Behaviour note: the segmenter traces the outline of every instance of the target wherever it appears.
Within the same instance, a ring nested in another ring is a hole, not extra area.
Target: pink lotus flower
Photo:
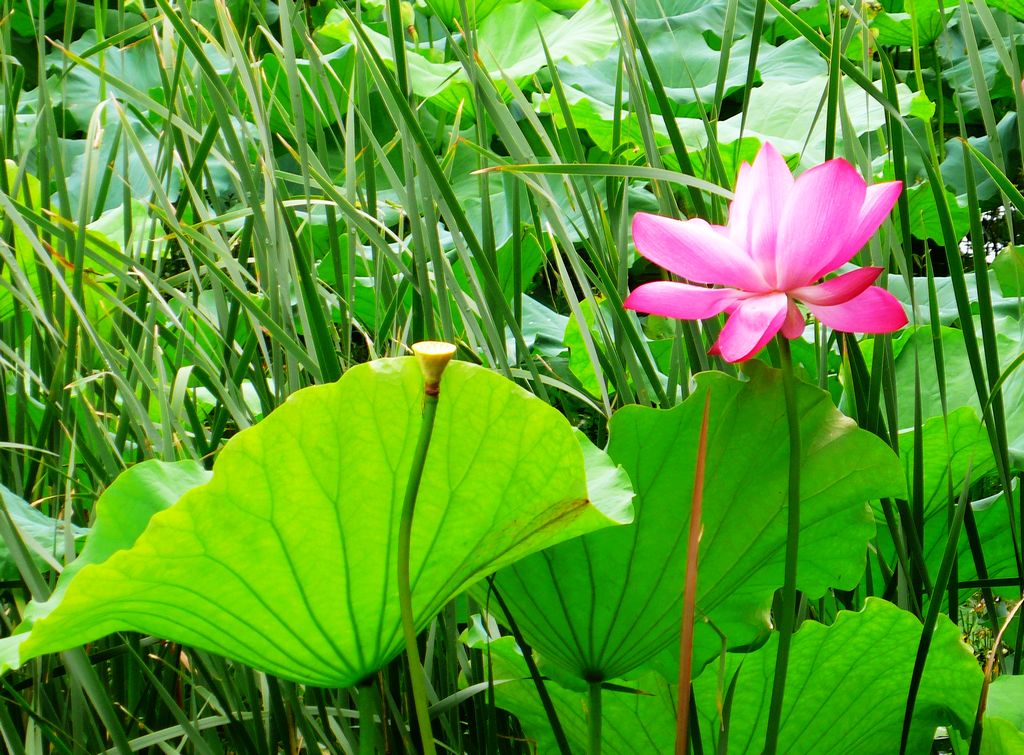
[[[638,212],[631,225],[636,248],[644,257],[686,280],[719,288],[667,281],[647,283],[635,289],[623,304],[629,309],[679,319],[706,319],[727,311],[729,317],[710,353],[735,363],[753,357],[778,331],[791,340],[800,336],[806,323],[797,301],[824,324],[838,331],[870,333],[893,332],[908,323],[904,309],[892,294],[873,284],[883,268],[862,267],[817,284],[818,280],[853,259],[890,212],[903,186],[899,181],[868,186],[851,164],[837,158],[808,170],[795,179],[779,153],[766,142],[752,165],[741,165],[727,226],[714,226],[701,219],[679,220]]]

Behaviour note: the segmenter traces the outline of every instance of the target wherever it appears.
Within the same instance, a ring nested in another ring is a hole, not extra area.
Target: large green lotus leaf
[[[430,0],[429,9],[453,31],[463,26],[460,0]],[[516,3],[509,0],[470,0],[465,3],[472,27],[497,10]],[[586,4],[587,0],[538,0],[546,7],[554,11],[576,11]]]
[[[310,138],[315,138],[318,128],[336,123],[336,115],[345,113],[348,103],[347,88],[351,79],[354,60],[352,47],[344,47],[331,53],[322,56],[317,66],[305,59],[296,59],[290,64],[297,79],[298,95],[302,105],[306,130]],[[281,58],[274,54],[266,54],[260,64],[264,87],[264,96],[269,101],[268,114],[271,127],[275,133],[289,133],[296,125],[288,79],[288,73]]]
[[[685,27],[675,30],[662,27],[644,37],[653,58],[658,62],[658,72],[675,115],[698,118],[708,102],[714,99],[722,53],[711,47],[699,31],[691,27]],[[616,102],[616,84],[620,50],[616,47],[603,59],[591,64],[578,64],[564,63],[559,65],[559,75],[563,85],[577,90],[610,106]],[[732,63],[728,68],[724,92],[726,96],[744,85],[746,78],[746,64],[749,54],[749,42],[744,39],[734,44],[728,53]],[[627,106],[632,95],[627,84],[622,94],[623,106]],[[677,54],[680,49],[686,49],[686,55]],[[657,113],[657,104],[651,103]]]
[[[1017,157],[1013,154],[1019,150],[1017,113],[1015,108],[1010,108],[996,126],[997,145],[989,135],[973,136],[968,137],[969,144],[990,159],[995,158],[997,146],[1005,165],[1011,165]],[[958,196],[966,193],[966,172],[964,164],[964,151],[961,136],[955,136],[946,141],[944,149],[945,158],[939,167],[944,183]],[[982,63],[987,62],[994,67],[996,80],[990,90],[991,97],[1001,96],[1012,100],[1019,82],[1010,80],[996,56],[985,54],[992,47],[983,47],[981,53]],[[965,89],[961,91],[961,107],[964,112],[979,108],[980,102],[970,69],[970,61],[965,59],[962,65],[956,67],[962,69]],[[984,204],[999,196],[999,188],[987,174],[976,171],[975,178],[978,200]]]
[[[615,43],[616,27],[607,0],[590,0],[569,19],[535,0],[520,0],[497,8],[480,23],[476,39],[478,56],[503,96],[509,95],[503,76],[524,81],[546,66],[545,42],[554,61],[566,60],[582,64],[594,62],[602,58]],[[466,114],[474,113],[473,86],[459,62],[435,62],[422,55],[415,46],[409,46],[406,57],[411,87],[414,93],[453,113],[460,109]],[[332,11],[328,18],[331,36],[341,41],[359,44],[350,22],[338,11]],[[363,31],[378,53],[389,65],[393,65],[394,56],[389,38],[364,26]]]
[[[762,45],[758,54],[757,69],[763,81],[798,83],[808,79],[827,74],[828,66],[811,43],[802,37],[783,42],[777,46]]]
[[[47,63],[54,72],[45,82],[52,104],[62,107],[73,119],[79,129],[85,131],[96,108],[113,95],[120,96],[120,90],[109,82],[123,82],[142,92],[161,88],[160,63],[156,46],[152,40],[144,39],[123,47],[103,46],[102,65],[108,77],[105,81],[100,76],[83,66],[71,63],[63,50],[57,50],[47,55]],[[90,28],[68,47],[77,56],[97,48],[98,33]],[[99,54],[95,52],[86,60],[99,66]]]
[[[624,755],[672,753],[675,736],[675,686],[669,684],[658,672],[647,672],[634,681],[616,680],[616,688],[602,690],[602,752],[611,755]],[[539,755],[559,752],[556,741],[521,652],[511,637],[506,636],[490,641],[475,641],[471,646],[484,650],[495,679],[495,699],[497,706],[512,713],[520,722],[527,737]],[[572,751],[585,754],[588,746],[588,695],[549,682],[546,686]]]
[[[994,579],[1018,578],[1018,572],[1010,519],[1011,515],[1004,496],[1000,494],[978,501],[972,501],[971,506],[983,552],[987,578]],[[924,535],[924,557],[930,573],[933,577],[939,570],[949,531],[945,512],[926,519]],[[957,577],[960,582],[974,581],[980,578],[966,534],[961,533],[958,543]],[[1019,589],[1003,587],[992,590],[998,595],[1013,599],[1019,597]],[[960,594],[963,601],[967,600],[971,594],[977,592],[977,588],[964,588]],[[1015,521],[1017,516],[1015,506],[1013,516]]]
[[[72,577],[88,565],[102,563],[119,551],[130,548],[145,530],[153,516],[176,503],[185,493],[209,481],[213,475],[196,461],[164,462],[157,460],[149,460],[133,466],[120,475],[102,494],[95,504],[95,523],[79,557],[65,569],[51,599],[59,597],[67,588]]]
[[[695,30],[703,33],[708,32],[714,35],[721,35],[728,12],[729,0],[639,0],[635,5],[635,14],[642,33],[647,34],[660,31],[666,28]],[[748,3],[740,3],[737,11],[735,31],[737,35],[748,35],[753,27],[754,8]],[[767,17],[773,16],[773,11],[769,9]]]
[[[616,144],[635,146],[624,153],[631,158],[642,158],[644,141],[641,124],[635,112],[619,109],[617,125],[615,108],[573,88],[566,88],[565,95],[575,127],[587,132],[596,145],[610,153]],[[710,175],[708,149],[715,149],[728,175],[736,175],[742,162],[753,162],[761,145],[757,139],[747,136],[740,142],[734,141],[708,147],[706,127],[699,118],[676,118],[676,123],[685,142],[694,146],[690,156],[696,176]],[[671,142],[664,117],[655,114],[650,116],[650,124],[660,151],[664,152],[663,161],[666,168],[679,169],[678,159],[671,153]],[[552,95],[537,95],[533,98],[538,111],[550,115],[556,125],[564,128],[566,121],[559,102]]]
[[[90,168],[89,163],[98,153],[105,170],[110,171],[111,181],[129,187],[134,200],[148,202],[153,192],[147,161],[142,155],[150,156],[158,154],[162,138],[128,115],[128,119],[138,136],[141,148],[128,147],[127,153],[123,148],[125,137],[120,134],[120,124],[100,131],[98,140],[94,142],[84,139],[60,139],[58,143],[67,171],[67,185],[70,202],[68,217],[78,218],[84,202],[89,208],[97,207],[103,212],[123,204],[123,193],[119,191],[102,192],[106,182],[85,180]],[[166,177],[160,188],[170,196],[177,196],[181,186],[180,172],[172,171]],[[218,187],[226,185],[218,178],[223,176],[223,165],[211,155],[209,170]]]
[[[946,59],[941,67],[941,76],[960,100],[959,107],[966,116],[970,117],[976,114],[982,104],[976,75],[980,75],[984,82],[986,103],[994,103],[998,100],[1014,100],[1014,90],[1019,83],[1012,80],[1012,75],[1005,70],[999,50],[991,44],[981,43],[971,55],[963,43],[944,43],[940,41],[941,56]],[[997,112],[1005,113],[1009,109],[1015,117],[1015,108],[1004,105]],[[1012,139],[1012,150],[1017,150],[1017,138]],[[991,8],[996,7],[994,3],[988,3]],[[964,38],[957,34],[958,41]]]
[[[49,569],[52,562],[62,563],[66,539],[68,533],[76,541],[85,536],[86,530],[59,519],[51,518],[5,487],[0,484],[0,498],[8,516],[26,543],[37,566],[42,569]],[[0,540],[0,580],[15,580],[19,578],[19,570],[5,543]]]
[[[553,61],[566,60],[584,64],[600,60],[615,43],[615,25],[610,6],[605,0],[590,0],[568,19],[534,0],[521,0],[500,7],[480,25],[477,42],[482,62],[491,73],[499,75],[502,71],[511,78],[520,78],[532,75],[548,64],[541,41],[547,44]]]
[[[12,8],[9,17],[9,22],[12,29],[17,35],[30,38],[38,34],[40,24],[47,31],[65,23],[67,0],[54,0],[54,2],[47,5],[47,12],[40,16],[30,4],[24,3]]]
[[[979,755],[1013,755],[1024,752],[1024,732],[1005,719],[986,715],[983,719],[983,735]],[[958,753],[969,754],[969,742],[965,742],[960,748],[954,750]]]
[[[920,363],[922,416],[926,419],[943,415],[943,410],[935,367],[933,339],[930,328],[919,328],[909,336],[895,360],[895,372],[900,428],[913,427],[915,352]],[[980,407],[961,329],[941,328],[941,341],[944,364],[947,406],[950,410],[963,406],[970,406],[980,413]],[[1002,393],[1011,460],[1016,464],[1024,463],[1024,370],[1016,370],[1003,384]],[[1024,323],[1010,318],[996,318],[994,322],[1000,362],[1003,370],[1024,350]]]
[[[987,4],[992,8],[1002,10],[1012,15],[1019,20],[1024,20],[1024,0],[992,0]]]
[[[711,397],[697,603],[698,617],[708,617],[734,648],[763,639],[769,630],[769,610],[774,591],[782,584],[786,529],[788,435],[780,372],[752,361],[746,383],[716,372],[698,374],[695,394],[669,411],[629,405],[611,418],[608,454],[628,471],[638,493],[634,525],[593,534],[536,554],[500,572],[496,581],[527,641],[569,680],[604,679],[624,676],[678,642],[689,513],[697,442],[706,394]],[[867,541],[875,531],[868,500],[903,493],[904,481],[898,458],[886,445],[836,410],[827,393],[802,383],[797,390],[803,452],[799,588],[813,598],[833,586],[852,588],[863,574]],[[722,640],[700,621],[697,638],[697,657],[707,659],[718,652]]]
[[[658,66],[658,70],[675,116],[692,116],[676,120],[687,142],[691,146],[707,141],[697,97],[705,103],[714,98],[722,52],[711,47],[695,26],[671,26],[647,18],[649,27],[644,39]],[[643,145],[642,132],[633,109],[628,107],[631,95],[627,81],[621,93],[616,92],[616,71],[619,64],[618,49],[597,62],[585,65],[564,62],[558,65],[559,75],[577,127],[586,129],[604,150],[612,151],[613,120],[618,127],[616,133],[622,141]],[[764,80],[794,84],[825,75],[828,68],[807,40],[789,40],[778,47],[761,44],[758,60],[758,72]],[[731,47],[729,68],[725,84],[726,94],[745,83],[749,41],[742,40]],[[655,103],[651,102],[655,117],[652,121],[659,145],[668,149],[671,145],[662,116]],[[560,125],[557,99],[545,103],[542,109],[552,111]],[[614,106],[621,96],[623,109],[616,120]],[[683,56],[674,53],[679,49],[687,49],[687,54]],[[645,19],[639,17],[637,22],[644,25]],[[608,124],[594,122],[596,117]]]
[[[946,515],[950,489],[955,500],[959,499],[969,469],[972,483],[995,471],[995,463],[987,434],[975,410],[966,406],[952,410],[946,418],[934,417],[923,422],[921,442],[923,478],[923,511],[926,518],[937,514]],[[914,430],[900,433],[900,454],[909,490],[913,476],[915,453]],[[879,513],[879,522],[884,521]]]
[[[983,733],[979,755],[1007,755],[1024,752],[1024,676],[1015,676],[1003,675],[994,680],[989,687],[986,707],[983,719]],[[969,751],[969,741],[952,732],[951,740],[958,755],[966,755]]]
[[[941,325],[951,325],[959,320],[959,314],[956,303],[952,280],[948,278],[934,278],[935,293],[934,299],[938,309],[938,319]],[[1001,295],[999,286],[993,281],[990,287],[993,311],[998,315],[1021,320],[1024,313],[1024,302],[1019,297],[1012,295],[1007,296]],[[931,297],[928,288],[928,280],[924,277],[915,277],[912,281],[918,308],[917,313],[913,316],[916,323],[921,325],[930,324],[929,304]],[[888,276],[888,288],[905,306],[909,314],[912,312],[909,290],[903,276]],[[978,303],[977,282],[975,273],[966,273],[964,277],[973,316],[977,316],[980,312]],[[912,331],[907,331],[907,337]]]
[[[95,522],[78,557],[65,567],[49,600],[29,603],[23,614],[23,620],[14,639],[0,640],[0,667],[19,665],[17,648],[34,622],[46,616],[58,606],[73,577],[87,565],[102,563],[115,553],[131,547],[145,529],[153,515],[169,507],[188,491],[208,481],[212,475],[194,460],[168,463],[150,459],[124,471],[102,494],[95,504]]]
[[[933,417],[922,425],[923,488],[922,492],[924,521],[923,544],[924,558],[929,574],[933,577],[938,573],[949,533],[948,521],[950,501],[959,501],[969,469],[972,484],[993,473],[995,464],[987,434],[975,411],[970,407],[961,407],[950,412],[946,418]],[[1016,562],[1006,503],[1002,495],[970,502],[984,550],[988,578],[1017,577]],[[966,534],[961,531],[958,547],[958,579],[962,581],[977,580],[979,576]],[[896,563],[895,548],[880,505],[876,501],[874,505],[880,551],[891,567]],[[900,433],[901,458],[909,489],[912,479],[915,452],[913,430]],[[873,558],[870,563],[876,578],[882,578]],[[968,589],[962,594],[965,600],[973,590]]]
[[[450,30],[454,31],[462,26],[462,14],[459,0],[431,0],[429,8]],[[477,24],[501,5],[507,2],[507,0],[469,0],[465,4],[469,19]]]
[[[150,206],[133,198],[127,205],[121,204],[103,213],[87,225],[88,236],[93,254],[101,256],[104,261],[102,279],[114,278],[107,270],[119,270],[123,264],[123,256],[115,256],[107,250],[117,250],[125,254],[154,260],[162,258],[168,246],[168,241],[157,228],[162,228],[150,212]]]
[[[350,369],[337,383],[301,390],[256,426],[234,436],[218,457],[210,481],[185,493],[176,504],[155,514],[130,546],[80,570],[68,584],[58,604],[27,633],[6,641],[5,656],[15,662],[85,643],[119,629],[139,631],[216,652],[286,678],[315,685],[347,687],[395,657],[402,645],[395,571],[399,517],[421,419],[422,379],[414,358],[379,360]],[[444,376],[434,435],[424,471],[413,528],[411,561],[414,613],[422,628],[451,597],[483,575],[537,549],[631,517],[629,479],[595,448],[586,452],[592,484],[588,495],[583,448],[563,415],[509,381],[481,367],[459,362],[450,365]]]
[[[921,183],[907,189],[911,233],[918,239],[931,239],[937,243],[942,243],[942,223],[933,192],[929,185]],[[968,208],[960,204],[954,194],[947,189],[944,189],[946,203],[953,226],[953,232],[960,239],[968,232],[970,224],[970,213]],[[927,306],[927,298],[921,302]]]
[[[1013,676],[1003,675],[996,679],[990,684],[985,713],[990,717],[1003,719],[1014,725],[1018,731],[1024,732],[1024,676]]]
[[[1024,251],[1019,247],[1008,245],[999,251],[992,263],[992,269],[998,284],[998,288],[1003,297],[1012,297],[1018,303],[1018,318],[1024,307]]]
[[[791,755],[826,755],[830,753],[869,755],[899,752],[907,695],[923,625],[914,616],[885,601],[870,597],[861,612],[840,612],[832,627],[807,621],[793,638],[779,736],[779,751]],[[741,753],[759,752],[763,747],[777,651],[776,635],[765,646],[753,653],[728,656],[724,680],[717,666],[709,666],[693,686],[706,751],[717,751],[721,723],[716,705],[721,690],[735,684],[728,724],[728,748],[718,752]],[[959,631],[946,617],[941,615],[933,636],[917,700],[908,753],[930,752],[936,726],[952,726],[969,733],[980,693],[982,673],[971,651],[961,642]]]
[[[877,44],[881,46],[910,46],[914,44],[926,45],[934,41],[944,30],[949,17],[954,13],[955,8],[950,6],[940,9],[938,0],[906,0],[904,7],[907,12],[879,12],[871,22],[871,27],[877,34]]]
[[[828,85],[828,76],[820,76],[798,83],[769,80],[751,91],[749,106],[745,112],[720,122],[719,140],[725,143],[735,140],[741,132],[773,143],[782,154],[801,154],[801,165],[809,168],[824,160],[826,137],[826,121],[819,106]],[[840,94],[854,131],[858,135],[881,128],[885,121],[885,109],[865,94],[859,85],[851,79],[844,79]],[[899,84],[897,90],[898,106],[901,114],[908,114],[914,93],[903,84]]]
[[[709,102],[714,99],[722,56],[719,43],[715,46],[710,45],[704,35],[694,26],[671,27],[651,19],[638,18],[638,22],[645,30],[644,40],[657,65],[659,74],[674,115],[699,118]],[[763,43],[759,49],[757,70],[762,80],[798,84],[813,78],[827,75],[827,65],[805,39],[789,40],[777,47]],[[603,59],[591,64],[561,63],[558,67],[562,85],[611,107],[622,97],[622,107],[628,107],[631,95],[629,84],[624,82],[622,93],[615,92],[620,51],[616,47]],[[746,65],[749,54],[749,39],[739,39],[729,49],[727,74],[723,83],[726,96],[744,85],[747,77]],[[656,102],[650,104],[656,114],[661,114]],[[679,49],[686,49],[686,55],[677,55]]]
[[[824,119],[819,117],[818,103],[827,85],[827,76],[815,76],[793,83],[783,79],[768,80],[752,91],[746,126],[741,130],[741,117],[737,115],[719,123],[718,147],[727,158],[743,133],[743,160],[752,161],[760,143],[770,140],[785,155],[800,155],[803,166],[808,168],[824,160],[825,140]],[[612,104],[601,99],[608,90],[586,84],[586,92],[574,87],[567,87],[565,94],[575,124],[588,132],[596,143],[606,150],[613,142],[613,135],[617,134],[622,144],[643,145],[642,131],[634,113],[628,110],[616,111]],[[851,83],[845,90],[852,125],[858,135],[877,129],[884,120],[884,110],[872,102],[865,104],[862,91]],[[706,124],[699,118],[677,117],[676,124],[686,143],[697,157],[698,171],[701,167],[700,153],[708,148]],[[554,97],[538,94],[533,98],[539,111],[550,114],[559,127],[566,122]],[[650,119],[658,147],[669,153],[671,144],[663,116],[655,114]],[[901,83],[898,90],[901,113],[909,112],[913,93]],[[739,159],[726,159],[726,170],[735,173],[739,166]],[[666,154],[666,165],[673,165],[671,154]],[[614,130],[617,118],[619,131]]]
[[[460,102],[472,103],[472,90],[458,62],[438,62],[419,53],[408,45],[406,59],[409,72],[409,81],[413,93],[420,97],[429,98],[436,104],[453,111],[457,108]],[[319,30],[320,34],[345,44],[351,44],[358,48],[360,43],[359,38],[353,30],[351,21],[342,11],[335,9],[328,14],[327,23]],[[364,25],[360,28],[376,51],[389,66],[394,66],[394,55],[390,38]]]
[[[791,692],[787,693],[783,735],[780,751],[796,753],[861,753],[865,755],[897,751],[906,689],[921,627],[915,618],[888,603],[871,598],[862,613],[842,612],[832,628],[808,622],[794,640],[791,662]],[[602,705],[602,751],[613,753],[672,753],[675,730],[675,688],[656,672],[648,672],[632,682],[616,681],[646,694],[604,690]],[[968,725],[980,684],[980,673],[969,652],[958,642],[955,628],[944,619],[937,630],[916,712],[914,734],[927,743],[937,724]],[[766,648],[750,655],[728,655],[726,685],[742,666],[730,718],[729,752],[757,752],[761,747],[771,679],[764,674],[775,666],[775,639]],[[557,752],[547,719],[518,648],[506,637],[490,642],[489,653],[496,682],[496,705],[515,714],[540,755]],[[573,751],[586,752],[587,696],[548,683],[547,688]],[[719,666],[713,664],[694,685],[706,752],[718,743]],[[999,712],[1012,722],[1020,719],[1019,707],[1015,715]],[[825,720],[817,721],[819,705]],[[1016,733],[1015,725],[999,720]],[[897,746],[890,746],[894,732]],[[929,747],[909,751],[927,752]]]

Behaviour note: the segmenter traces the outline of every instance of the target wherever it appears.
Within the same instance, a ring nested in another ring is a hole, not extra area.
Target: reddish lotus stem
[[[706,394],[696,460],[693,492],[692,496],[688,546],[683,598],[682,626],[680,636],[680,659],[678,685],[677,722],[675,749],[676,755],[685,755],[688,749],[688,736],[695,612],[699,543],[702,531],[702,506],[711,392]]]

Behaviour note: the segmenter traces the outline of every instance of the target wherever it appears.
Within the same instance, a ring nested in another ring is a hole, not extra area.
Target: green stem
[[[590,681],[589,686],[588,735],[589,740],[588,755],[600,755],[602,742],[602,702],[601,698],[602,686],[601,681]]]
[[[415,709],[419,728],[423,755],[436,755],[428,711],[425,673],[419,656],[413,612],[410,575],[410,550],[413,515],[425,461],[433,429],[439,395],[435,392],[425,391],[421,428],[414,454],[401,515],[398,545],[398,588],[404,636]]]
[[[785,561],[780,615],[778,619],[779,639],[764,751],[765,755],[775,755],[778,745],[778,739],[788,662],[796,615],[796,585],[800,520],[800,474],[801,448],[795,390],[795,379],[789,342],[785,337],[779,337],[779,344],[783,376],[783,388],[789,432],[788,516]]]
[[[493,575],[487,578],[491,592],[498,604],[503,614],[514,639],[521,650],[526,664],[545,712],[560,755],[572,755],[572,751],[554,705],[532,653],[531,649],[523,637],[511,611],[497,587]]]
[[[359,684],[357,688],[357,704],[359,716],[359,755],[377,755],[381,750],[379,732],[376,718],[378,709],[376,691],[374,682],[372,678]]]

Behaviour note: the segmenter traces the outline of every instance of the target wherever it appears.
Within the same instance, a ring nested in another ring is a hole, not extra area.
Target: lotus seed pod
[[[436,393],[443,373],[447,365],[455,353],[456,347],[450,343],[438,341],[422,341],[413,345],[412,349],[417,358],[424,381],[424,388],[427,393]]]

